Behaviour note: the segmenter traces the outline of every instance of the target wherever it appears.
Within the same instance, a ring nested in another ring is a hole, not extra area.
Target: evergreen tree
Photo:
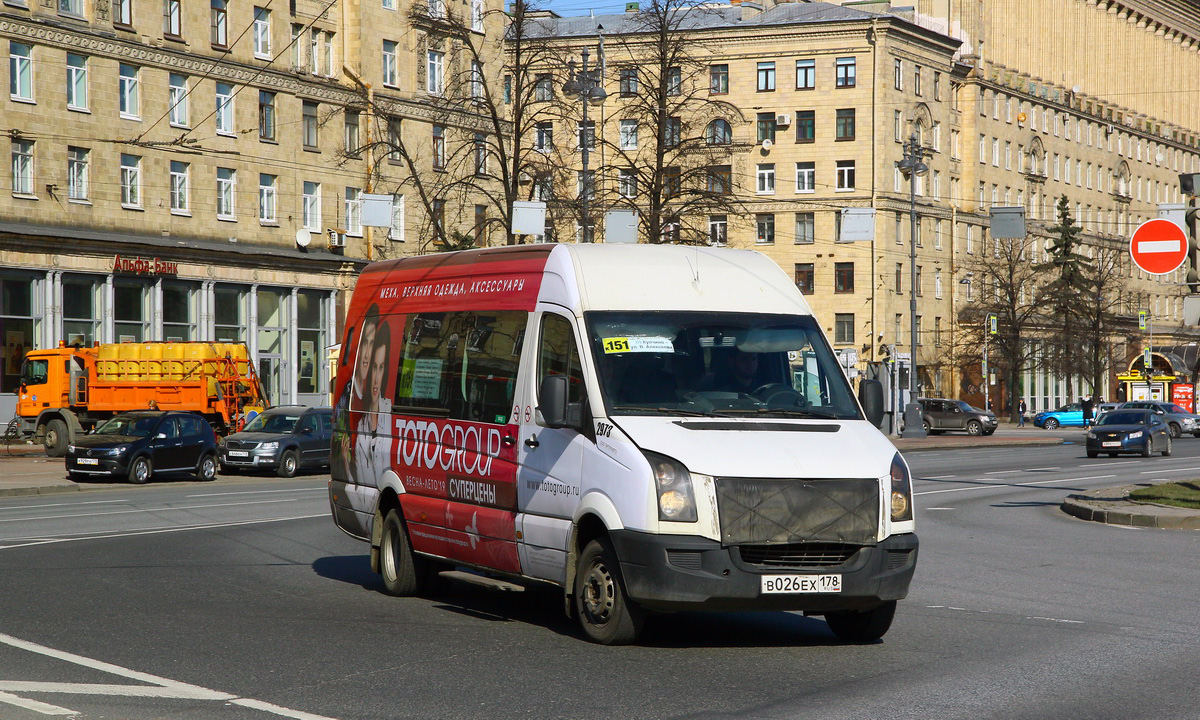
[[[1055,235],[1048,250],[1049,260],[1039,265],[1038,270],[1047,280],[1043,289],[1045,301],[1045,319],[1052,330],[1047,342],[1048,360],[1053,369],[1064,376],[1069,387],[1085,356],[1085,349],[1079,339],[1079,333],[1086,325],[1091,314],[1088,305],[1092,300],[1094,271],[1091,260],[1082,253],[1081,229],[1071,215],[1067,197],[1063,194],[1057,204],[1058,224],[1047,229]]]

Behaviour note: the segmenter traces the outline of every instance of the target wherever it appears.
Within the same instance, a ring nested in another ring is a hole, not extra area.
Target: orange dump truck
[[[18,396],[16,423],[22,435],[43,443],[50,457],[62,456],[69,442],[116,414],[127,411],[151,409],[192,411],[203,415],[220,435],[238,430],[248,412],[262,410],[267,404],[244,343],[192,342],[145,342],[141,343],[98,344],[92,347],[69,347],[63,344],[54,349],[30,351],[24,359]]]

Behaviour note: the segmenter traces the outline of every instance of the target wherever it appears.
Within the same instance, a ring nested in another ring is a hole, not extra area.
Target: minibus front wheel
[[[826,613],[825,617],[832,632],[840,639],[844,641],[858,643],[873,642],[880,639],[889,630],[893,620],[897,603],[893,600],[871,609],[863,611],[843,611]]]
[[[575,597],[577,614],[582,628],[588,637],[595,642],[606,645],[624,645],[635,641],[643,626],[645,614],[641,608],[629,600],[621,574],[619,562],[610,542],[605,538],[592,539],[585,547],[576,566]]]
[[[420,590],[418,560],[414,555],[404,526],[396,509],[388,510],[384,522],[381,537],[379,567],[387,594],[395,596],[413,596]]]

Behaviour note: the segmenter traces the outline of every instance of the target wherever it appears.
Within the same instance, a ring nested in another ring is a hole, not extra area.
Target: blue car
[[[1061,407],[1056,410],[1037,413],[1034,417],[1033,422],[1036,427],[1052,430],[1062,426],[1076,426],[1080,427],[1084,425],[1082,405],[1078,403],[1072,403]]]

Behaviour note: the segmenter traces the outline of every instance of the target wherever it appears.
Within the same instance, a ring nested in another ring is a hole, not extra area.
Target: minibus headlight
[[[890,505],[891,521],[896,522],[913,520],[912,505],[912,493],[911,478],[907,467],[900,454],[896,452],[891,465],[891,486]]]
[[[650,465],[656,486],[660,520],[676,522],[695,522],[697,518],[696,506],[690,472],[678,461],[656,453],[644,452]]]

